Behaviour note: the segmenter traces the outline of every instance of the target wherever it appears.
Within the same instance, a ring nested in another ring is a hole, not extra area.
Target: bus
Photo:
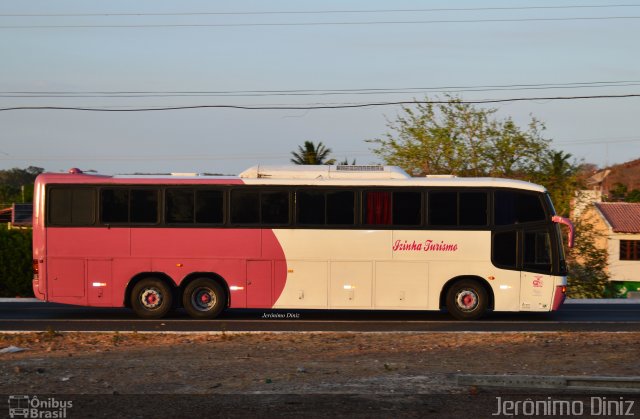
[[[194,319],[213,319],[226,309],[447,310],[455,319],[477,319],[489,311],[519,311],[546,312],[558,309],[564,300],[567,274],[560,224],[569,225],[569,242],[574,235],[570,221],[556,215],[550,197],[542,186],[518,180],[445,176],[412,177],[394,166],[254,166],[235,177],[176,174],[161,176],[104,176],[72,169],[67,173],[44,173],[36,178],[33,220],[33,290],[38,300],[94,307],[130,307],[140,318],[160,319],[173,309],[182,308]]]

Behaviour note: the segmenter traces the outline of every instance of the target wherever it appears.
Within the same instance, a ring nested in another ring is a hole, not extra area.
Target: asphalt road
[[[0,331],[159,331],[178,332],[205,331],[211,332],[230,331],[368,331],[372,332],[405,331],[437,332],[494,331],[640,331],[640,302],[631,304],[573,303],[564,305],[558,312],[537,314],[529,313],[493,313],[478,321],[455,321],[444,312],[392,311],[287,310],[228,310],[219,319],[202,321],[189,318],[183,310],[177,310],[163,320],[140,320],[129,309],[97,308],[80,307],[58,304],[34,302],[0,302]]]

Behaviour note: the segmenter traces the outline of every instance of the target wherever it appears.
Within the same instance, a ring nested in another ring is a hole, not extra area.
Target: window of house
[[[620,240],[620,260],[640,260],[640,240]]]

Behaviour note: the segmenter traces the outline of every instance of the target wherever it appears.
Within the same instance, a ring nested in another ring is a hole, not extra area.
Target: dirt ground
[[[637,360],[640,333],[593,333],[571,332],[536,333],[269,333],[166,334],[152,333],[49,333],[0,334],[0,349],[13,346],[27,349],[21,352],[0,354],[0,394],[84,395],[84,400],[95,402],[103,394],[115,406],[117,400],[129,406],[142,395],[155,400],[172,400],[170,395],[191,397],[194,406],[213,400],[225,403],[224,410],[208,411],[206,416],[234,417],[239,404],[255,417],[272,417],[268,406],[279,406],[278,417],[289,411],[295,417],[307,407],[316,413],[332,411],[331,401],[350,407],[344,416],[351,416],[371,405],[385,418],[385,407],[406,408],[406,415],[388,415],[411,417],[417,405],[442,417],[456,412],[448,408],[446,400],[437,401],[437,397],[470,397],[483,390],[456,386],[456,374],[512,374],[640,376],[640,364]],[[171,411],[180,404],[169,403],[160,417],[183,417],[187,410]],[[416,403],[403,405],[403,401],[417,398]],[[152,417],[139,412],[132,417]]]

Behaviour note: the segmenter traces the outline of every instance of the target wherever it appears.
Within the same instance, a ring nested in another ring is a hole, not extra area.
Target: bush
[[[5,226],[0,226],[0,297],[33,297],[32,286],[32,234],[31,230],[10,230]]]

